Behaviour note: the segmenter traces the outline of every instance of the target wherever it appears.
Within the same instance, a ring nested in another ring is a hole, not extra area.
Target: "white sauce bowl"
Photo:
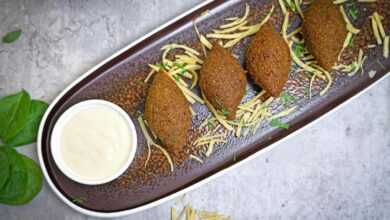
[[[127,170],[134,158],[136,152],[137,144],[137,136],[135,127],[133,122],[128,115],[123,109],[116,105],[110,102],[102,100],[87,100],[74,105],[65,111],[60,117],[57,121],[53,129],[51,136],[51,152],[55,162],[59,169],[69,178],[79,183],[89,185],[97,185],[106,183],[111,181],[117,178]],[[62,144],[61,139],[64,131],[64,127],[68,122],[75,114],[79,113],[83,110],[90,108],[97,108],[101,107],[117,113],[121,116],[128,126],[128,133],[130,136],[130,148],[128,158],[119,169],[104,178],[95,178],[97,179],[86,178],[80,175],[70,168],[65,161],[61,150]]]

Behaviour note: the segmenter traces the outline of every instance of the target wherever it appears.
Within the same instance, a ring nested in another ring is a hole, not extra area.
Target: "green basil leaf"
[[[8,179],[4,185],[0,190],[0,203],[8,204],[12,204],[12,200],[13,201],[25,195],[27,184],[27,174],[26,167],[24,161],[18,152],[12,148],[7,147],[3,147],[0,149],[6,153],[9,160],[10,168],[10,174]]]
[[[10,163],[9,165],[8,157],[5,151],[2,148],[4,147],[0,147],[0,189],[1,189],[8,179],[9,175]]]
[[[9,200],[7,204],[12,205],[22,205],[27,203],[31,201],[40,191],[42,187],[42,173],[39,167],[35,161],[21,154],[20,155],[25,165],[27,176],[27,182],[25,191],[24,195],[13,200]]]
[[[40,122],[48,106],[48,104],[44,102],[37,100],[32,100],[30,107],[30,111],[28,117],[25,127],[14,137],[8,140],[6,143],[7,146],[20,146],[35,142],[36,140],[37,134],[39,127]]]
[[[17,40],[21,36],[22,30],[19,30],[21,29],[15,31],[9,32],[5,35],[4,35],[2,39],[3,43],[11,43]]]
[[[26,123],[27,118],[30,110],[30,106],[31,100],[29,94],[24,90],[16,94],[5,97],[0,100],[0,137],[3,141],[5,143],[11,138],[15,136],[19,132],[22,130]]]

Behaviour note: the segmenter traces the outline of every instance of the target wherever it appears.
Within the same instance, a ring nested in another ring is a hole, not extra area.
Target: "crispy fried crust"
[[[247,81],[245,72],[235,58],[226,49],[222,48],[219,44],[215,43],[212,49],[205,60],[200,73],[200,88],[207,99],[216,109],[220,110],[226,114],[228,119],[232,120],[235,119],[237,109],[245,93]]]
[[[186,144],[188,136],[188,132],[191,126],[191,114],[189,108],[190,106],[182,92],[172,79],[164,72],[158,72],[155,76],[153,81],[149,89],[145,107],[145,118],[150,128],[157,136],[167,148],[174,150],[181,149]]]
[[[336,63],[344,41],[347,34],[346,25],[339,8],[329,0],[315,0],[305,13],[304,12],[303,32],[306,44],[309,50],[318,62],[325,70],[330,71],[334,65]]]
[[[254,78],[255,82],[261,86],[269,94],[274,97],[278,97],[282,90],[284,85],[288,79],[288,76],[291,64],[291,58],[288,46],[281,36],[270,23],[266,23],[255,36],[248,49],[246,55],[246,66],[250,75]]]

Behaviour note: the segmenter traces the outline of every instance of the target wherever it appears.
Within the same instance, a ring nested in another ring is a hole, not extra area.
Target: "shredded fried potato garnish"
[[[255,133],[261,125],[262,123],[269,122],[273,119],[284,117],[290,114],[296,110],[295,106],[273,115],[269,107],[274,100],[274,98],[270,97],[265,102],[261,101],[261,97],[265,94],[264,90],[257,95],[246,102],[239,105],[236,114],[236,120],[227,120],[226,117],[216,110],[209,102],[206,97],[203,96],[203,98],[213,114],[213,115],[206,118],[199,127],[201,131],[210,123],[213,127],[215,122],[217,122],[223,126],[228,132],[232,132],[237,137],[247,136],[250,133]],[[193,144],[196,146],[206,146],[206,150],[205,154],[206,158],[212,154],[216,145],[226,143],[226,138],[229,133],[218,133],[219,127],[216,127],[214,130],[210,129],[205,129],[209,132],[197,138]]]
[[[182,220],[184,216],[184,220],[199,220],[197,219],[206,220],[230,220],[232,219],[228,216],[224,215],[214,211],[199,210],[193,209],[191,205],[186,205],[178,216],[175,208],[171,207],[171,220]]]
[[[349,65],[341,64],[336,65],[333,69],[343,72],[348,73],[349,76],[352,76],[355,75],[360,69],[362,74],[363,72],[363,67],[364,63],[367,58],[367,56],[365,56],[363,50],[361,49],[360,48],[358,58],[350,64]]]
[[[390,36],[386,35],[384,27],[382,23],[383,18],[384,19],[378,12],[374,12],[370,17],[371,21],[371,25],[375,39],[376,39],[377,45],[382,45],[383,43],[383,56],[386,58],[390,57],[389,56],[389,37]]]
[[[253,25],[248,25],[249,21],[248,22],[248,17],[250,12],[250,8],[247,3],[245,13],[242,18],[233,18],[235,19],[230,18],[227,20],[232,20],[231,22],[220,26],[218,29],[214,29],[213,32],[206,35],[206,38],[200,40],[206,47],[206,45],[210,46],[207,39],[208,38],[212,38],[222,40],[229,40],[221,46],[228,48],[233,47],[243,39],[249,36],[256,34],[264,24],[268,21],[272,14],[274,10],[273,4],[270,11],[266,16],[260,23]]]
[[[144,167],[146,167],[150,159],[151,153],[151,148],[152,146],[155,147],[161,151],[167,159],[168,162],[170,166],[170,171],[173,172],[174,170],[174,165],[172,160],[169,154],[164,148],[157,144],[155,142],[148,132],[146,124],[142,116],[139,116],[137,119],[141,128],[143,134],[146,140],[146,142],[148,149],[147,158],[145,162]]]

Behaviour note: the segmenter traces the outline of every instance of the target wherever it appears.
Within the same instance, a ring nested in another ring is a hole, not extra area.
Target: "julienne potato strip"
[[[198,38],[201,43],[200,45],[201,45],[204,56],[205,57],[207,57],[207,52],[206,48],[210,50],[212,49],[212,44],[208,41],[206,37],[203,36],[205,35],[200,34],[200,32],[197,27],[197,20],[196,18],[193,22],[194,29],[196,33]]]
[[[347,14],[346,14],[343,6],[341,4],[340,7],[340,11],[343,16],[344,20],[346,23],[346,27],[348,31],[348,33],[343,44],[343,46],[340,52],[338,57],[338,61],[340,61],[341,60],[341,56],[343,52],[350,44],[355,34],[357,34],[361,31],[359,29],[355,28],[351,22],[348,18]],[[354,66],[353,72],[349,73],[353,75],[360,69],[356,69],[362,67],[362,65],[364,64],[360,63],[361,60],[359,58],[359,62],[356,62],[351,64],[351,65],[355,65]],[[335,4],[339,4],[344,3],[339,1],[340,2],[332,2]],[[333,69],[337,69],[335,66]],[[346,70],[345,67],[344,70]]]
[[[384,39],[383,55],[385,58],[389,58],[389,53],[390,53],[389,49],[390,51],[389,44],[389,36],[386,36]]]
[[[374,16],[371,16],[371,23],[373,31],[373,33],[374,35],[378,45],[382,45],[383,42],[382,39],[381,35],[379,33],[379,29],[377,21]]]
[[[176,209],[172,207],[171,210],[171,220],[183,220],[183,216],[185,220],[230,220],[232,219],[228,216],[224,215],[214,211],[199,210],[193,209],[191,205],[186,205],[180,213],[179,215],[177,214]]]
[[[377,1],[378,0],[357,0],[357,2],[362,3],[373,3]],[[334,4],[342,4],[347,2],[350,0],[334,0],[333,3]]]
[[[362,74],[364,71],[363,67],[364,63],[367,58],[362,49],[360,49],[359,52],[358,58],[350,64],[349,65],[341,64],[336,65],[333,69],[343,72],[348,73],[349,76],[352,76],[355,75],[360,69]]]
[[[216,144],[225,143],[226,143],[226,139],[227,133],[226,131],[222,133],[217,134],[217,132],[220,128],[221,127],[217,126],[212,130],[213,129],[209,128],[210,130],[204,135],[195,140],[194,144],[196,147],[205,146],[207,147],[207,149],[205,153],[206,158],[210,156],[213,152],[214,151],[214,147]],[[209,120],[213,120],[216,118],[212,118],[210,117],[205,120],[206,123],[204,124],[208,124],[209,122]],[[203,126],[200,126],[200,130],[202,127]]]
[[[147,158],[145,162],[144,167],[146,167],[150,159],[151,153],[151,147],[153,146],[160,150],[167,159],[168,163],[169,163],[171,172],[175,171],[174,170],[174,167],[173,162],[169,154],[164,148],[157,144],[155,142],[152,138],[149,133],[145,122],[142,116],[139,116],[137,119],[141,128],[143,134],[146,140],[146,142],[148,149]]]
[[[294,107],[287,109],[274,115],[269,118],[269,120],[277,119],[283,117],[287,116],[291,113],[295,111],[297,107],[295,105]]]
[[[283,15],[287,15],[285,14],[289,12],[289,10],[290,10],[294,12],[298,12],[299,15],[302,19],[304,16],[301,7],[302,2],[303,4],[302,0],[278,0],[280,6],[282,11]]]
[[[234,130],[232,126],[230,126],[227,122],[227,120],[225,116],[219,114],[217,111],[207,99],[202,92],[202,96],[204,101],[214,116],[215,116],[216,120],[228,130],[230,131]]]
[[[352,40],[354,36],[360,32],[360,30],[354,27],[348,18],[346,14],[343,6],[340,6],[340,12],[341,12],[344,19],[346,23],[346,27],[348,31],[348,33],[345,40],[343,44],[343,46],[339,54],[338,59],[340,62],[341,56],[343,52],[348,46]],[[335,0],[334,4],[340,4],[344,2],[336,1]]]
[[[304,17],[301,7],[301,2],[297,1],[299,0],[294,0],[294,3],[296,8],[298,12],[302,19]]]
[[[389,56],[389,37],[390,36],[386,35],[382,22],[382,21],[384,18],[376,12],[374,12],[371,17],[370,15],[372,30],[378,46],[383,44],[383,56],[386,58],[390,57]]]
[[[379,31],[380,35],[383,38],[381,39],[385,38],[386,34],[384,30],[384,28],[382,22],[382,21],[384,18],[376,12],[374,12],[372,16],[375,21]]]
[[[274,10],[273,4],[270,11],[266,16],[261,22],[255,25],[248,25],[249,21],[248,22],[248,17],[250,12],[250,8],[247,3],[244,16],[240,18],[229,18],[232,22],[220,26],[219,29],[214,29],[213,32],[206,35],[208,37],[202,39],[202,35],[200,36],[202,44],[209,48],[211,44],[209,44],[207,38],[212,38],[222,40],[228,40],[227,42],[222,44],[223,47],[228,48],[233,47],[243,39],[249,36],[256,34],[264,24],[268,21],[272,14]]]
[[[340,8],[340,12],[341,12],[344,19],[346,23],[346,27],[348,31],[354,33],[352,34],[357,34],[361,31],[359,29],[355,28],[348,18],[348,17],[345,12],[344,8],[341,4]]]
[[[344,41],[343,46],[340,52],[338,57],[338,61],[342,60],[341,59],[341,56],[343,52],[350,44],[353,38],[354,34],[352,32],[348,32],[348,33]]]
[[[327,79],[327,84],[324,89],[320,91],[320,96],[322,96],[326,94],[326,93],[330,88],[332,84],[333,80],[329,72],[325,70],[320,66],[315,63],[314,62],[313,66],[322,71]]]
[[[190,155],[190,159],[192,159],[200,163],[201,164],[203,164],[203,160],[197,156],[196,156],[192,154]]]
[[[286,6],[284,2],[284,0],[278,0],[280,6],[283,14],[285,15],[287,13],[287,9]]]

